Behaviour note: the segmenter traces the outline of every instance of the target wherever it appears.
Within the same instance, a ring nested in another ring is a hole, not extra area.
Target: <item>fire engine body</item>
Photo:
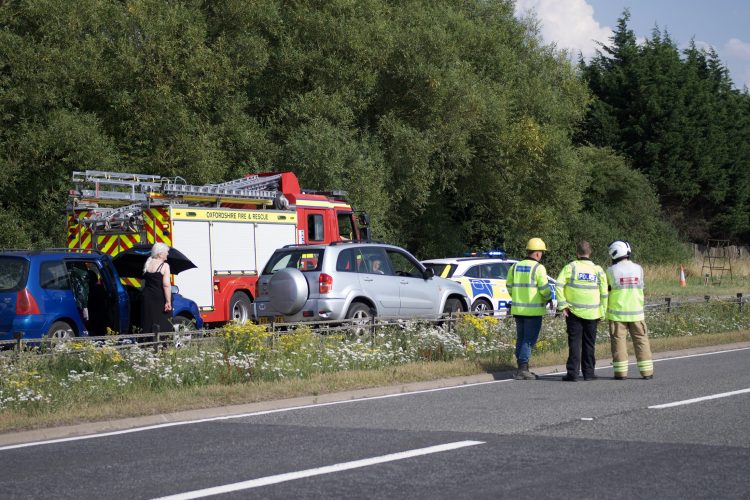
[[[189,185],[179,178],[171,179],[148,175],[93,171],[73,172],[74,189],[70,192],[68,211],[68,247],[73,248],[94,248],[113,256],[139,243],[163,242],[180,250],[198,266],[172,277],[182,294],[198,303],[204,322],[217,323],[235,320],[243,322],[250,318],[256,283],[264,265],[275,249],[288,244],[327,243],[343,239],[368,239],[367,228],[358,226],[354,211],[341,192],[327,193],[303,192],[294,173],[253,174],[227,183],[199,186]],[[139,285],[136,279],[130,285]]]

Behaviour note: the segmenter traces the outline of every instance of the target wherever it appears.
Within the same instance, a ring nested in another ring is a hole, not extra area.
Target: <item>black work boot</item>
[[[519,368],[514,377],[515,380],[535,380],[538,378],[537,375],[529,371],[528,367],[528,363],[519,364]]]

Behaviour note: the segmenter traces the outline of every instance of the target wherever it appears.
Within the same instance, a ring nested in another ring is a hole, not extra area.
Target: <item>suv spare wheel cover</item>
[[[308,286],[306,278],[301,271],[293,268],[285,268],[275,273],[271,278],[269,282],[269,291],[270,301],[272,308],[286,315],[291,315],[300,311],[306,302],[308,297]]]

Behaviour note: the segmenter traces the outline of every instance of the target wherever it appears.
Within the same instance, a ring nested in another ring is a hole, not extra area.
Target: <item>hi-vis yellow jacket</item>
[[[567,264],[560,273],[557,279],[556,290],[558,302],[557,307],[559,312],[569,307],[571,313],[580,318],[591,320],[603,318],[606,314],[608,299],[608,282],[604,270],[587,258],[580,258]]]
[[[543,316],[546,312],[546,303],[551,299],[551,292],[545,267],[540,263],[532,259],[526,259],[513,264],[509,269],[506,281],[506,286],[511,296],[511,314],[523,316]]]
[[[619,262],[608,268],[607,273],[610,289],[610,293],[606,317],[609,321],[628,322],[644,321],[645,317],[644,310],[644,276],[642,267],[626,259]]]

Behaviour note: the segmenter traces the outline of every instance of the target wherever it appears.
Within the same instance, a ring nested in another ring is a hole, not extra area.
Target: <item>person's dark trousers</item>
[[[595,347],[597,327],[599,320],[589,320],[580,318],[569,311],[566,321],[569,349],[569,354],[566,365],[568,377],[573,378],[578,378],[579,368],[580,368],[585,379],[589,379],[595,377]]]

